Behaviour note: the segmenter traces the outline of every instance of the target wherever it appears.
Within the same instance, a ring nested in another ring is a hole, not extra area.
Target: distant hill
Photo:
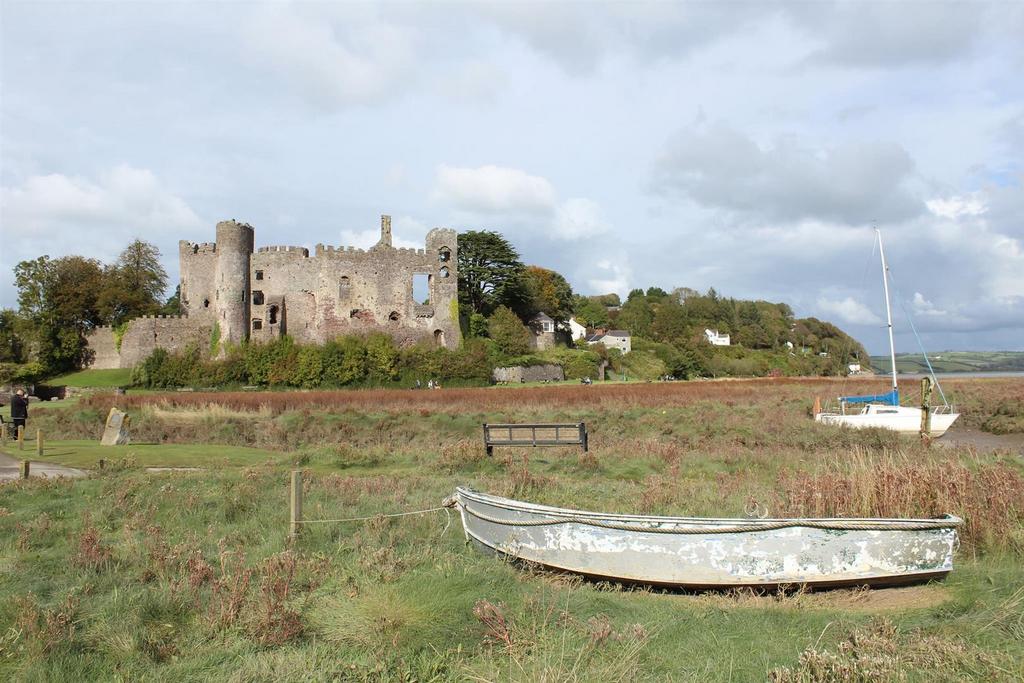
[[[991,352],[952,351],[928,354],[928,358],[935,371],[944,373],[973,372],[1024,371],[1024,352]],[[896,354],[896,364],[898,373],[926,373],[928,369],[922,354]],[[891,371],[889,356],[871,356],[871,363],[876,372],[884,374]]]

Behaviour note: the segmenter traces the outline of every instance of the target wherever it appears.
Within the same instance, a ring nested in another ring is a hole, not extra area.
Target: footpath
[[[30,477],[56,478],[60,477],[81,478],[87,475],[86,471],[53,463],[48,463],[31,460],[30,465]],[[0,451],[0,481],[13,480],[20,478],[20,467],[22,458],[14,457],[7,452]],[[30,451],[27,447],[24,454],[29,455]]]

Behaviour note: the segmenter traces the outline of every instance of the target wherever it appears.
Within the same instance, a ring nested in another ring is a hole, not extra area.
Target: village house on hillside
[[[718,330],[705,329],[705,334],[709,343],[714,346],[730,346],[730,334],[719,334]]]
[[[579,323],[574,317],[570,317],[566,325],[567,331],[571,340],[574,342],[583,339],[587,336],[587,328]]]
[[[631,350],[631,335],[629,331],[623,330],[608,330],[606,331],[600,331],[587,337],[586,341],[588,345],[592,345],[600,343],[609,349],[617,349],[623,354],[628,354]]]
[[[530,320],[528,325],[533,334],[532,341],[532,346],[538,350],[546,350],[555,346],[555,321],[544,312],[539,312]]]

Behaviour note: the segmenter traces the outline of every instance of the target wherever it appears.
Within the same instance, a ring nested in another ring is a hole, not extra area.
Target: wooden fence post
[[[302,470],[293,470],[291,474],[290,513],[290,531],[289,536],[294,538],[298,535],[302,520]]]
[[[817,396],[816,395],[812,411],[814,417],[821,413],[821,401],[820,396]]]
[[[20,424],[17,428],[17,437],[19,451],[24,449],[24,434],[25,428]]]
[[[930,442],[931,422],[931,410],[930,401],[932,389],[932,383],[930,377],[924,377],[922,380],[922,387],[921,392],[922,396],[920,437],[926,444]]]
[[[20,466],[20,477],[23,479],[28,479],[30,475],[30,460],[22,460]]]
[[[37,429],[37,443],[36,448],[37,456],[40,457],[43,455],[44,447],[44,441],[43,434],[41,429]]]

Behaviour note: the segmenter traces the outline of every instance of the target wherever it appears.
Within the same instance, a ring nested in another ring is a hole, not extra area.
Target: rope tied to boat
[[[459,504],[460,510],[486,522],[506,526],[534,527],[567,524],[578,524],[614,530],[664,534],[693,535],[741,533],[799,527],[841,531],[875,530],[882,531],[900,530],[904,531],[954,529],[962,524],[961,520],[951,518],[947,519],[904,521],[896,520],[884,522],[857,520],[830,522],[815,520],[782,520],[752,524],[742,524],[727,526],[703,527],[670,527],[642,526],[643,523],[614,523],[576,517],[568,517],[539,520],[507,520],[493,517],[474,510],[467,505]]]
[[[441,505],[443,506],[425,509],[393,513],[383,513],[367,516],[330,519],[300,520],[295,520],[296,524],[348,523],[353,522],[360,522],[373,520],[381,518],[393,518],[420,515],[441,511],[445,512],[447,521],[441,536],[444,536],[451,524],[450,506],[446,505]]]

